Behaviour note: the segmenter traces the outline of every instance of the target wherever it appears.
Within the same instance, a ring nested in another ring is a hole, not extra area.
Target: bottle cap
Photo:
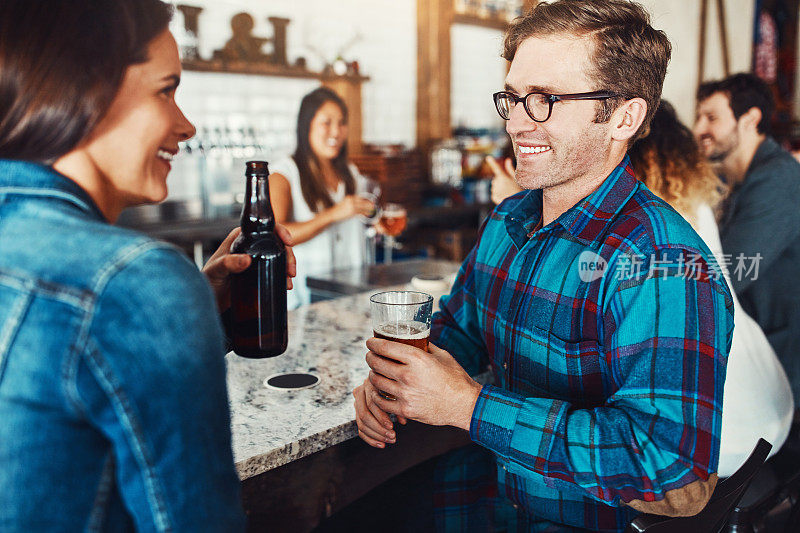
[[[248,161],[246,164],[246,172],[250,174],[269,175],[268,164],[266,161]]]

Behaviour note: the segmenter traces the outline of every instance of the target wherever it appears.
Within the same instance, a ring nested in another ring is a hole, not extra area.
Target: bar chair
[[[754,477],[765,461],[772,447],[770,443],[760,438],[753,451],[746,461],[734,474],[718,483],[711,497],[703,510],[696,515],[687,517],[669,517],[646,514],[641,515],[632,521],[626,529],[626,533],[663,533],[681,531],[697,533],[719,533],[726,526],[731,515]]]
[[[754,478],[730,517],[727,532],[732,533],[756,533],[763,532],[788,533],[800,529],[800,417],[796,414],[794,423],[787,440],[775,454],[767,460]]]

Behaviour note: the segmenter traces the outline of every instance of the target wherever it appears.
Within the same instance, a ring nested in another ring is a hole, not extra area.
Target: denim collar
[[[588,245],[595,245],[604,237],[605,229],[623,208],[628,201],[640,188],[640,183],[634,176],[629,157],[626,155],[620,163],[601,184],[596,190],[573,206],[544,228],[537,229],[542,219],[542,193],[540,189],[528,191],[505,217],[505,223],[507,231],[518,247],[535,234],[551,230],[558,225],[574,238]]]
[[[0,196],[11,194],[44,197],[58,199],[71,203],[89,215],[101,220],[106,221],[100,210],[85,190],[72,180],[48,166],[34,162],[0,159]]]

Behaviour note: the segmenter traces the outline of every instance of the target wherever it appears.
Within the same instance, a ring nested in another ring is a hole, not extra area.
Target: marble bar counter
[[[233,452],[240,478],[244,480],[357,436],[352,390],[364,381],[370,371],[365,361],[366,348],[365,341],[372,336],[368,292],[312,304],[289,312],[289,342],[287,351],[279,357],[258,360],[246,359],[230,353],[226,356],[229,396],[232,413]],[[310,372],[320,377],[320,382],[311,388],[294,391],[275,390],[264,386],[263,381],[271,375],[286,372]]]
[[[330,517],[400,473],[427,460],[469,443],[468,433],[458,428],[429,426],[411,421],[405,427],[396,423],[397,442],[383,449],[372,448],[357,437],[352,391],[368,376],[365,340],[372,336],[368,298],[375,290],[319,302],[289,312],[289,343],[286,353],[271,359],[251,360],[230,353],[226,356],[228,389],[232,416],[233,457],[242,483],[242,498],[250,530],[309,532]],[[272,375],[286,372],[312,372],[320,378],[320,382],[311,388],[288,392],[265,387],[264,381]],[[410,284],[379,288],[383,290],[411,289]],[[475,377],[480,381],[488,380],[489,374]]]

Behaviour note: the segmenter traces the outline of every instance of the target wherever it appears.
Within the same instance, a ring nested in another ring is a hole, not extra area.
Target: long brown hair
[[[541,2],[527,13],[512,22],[505,36],[503,58],[512,61],[519,45],[529,37],[544,37],[556,35],[590,36],[595,44],[592,56],[593,72],[589,73],[599,85],[589,90],[603,90],[615,92],[620,97],[601,101],[594,121],[601,123],[608,122],[613,112],[623,100],[641,97],[647,102],[647,114],[637,133],[636,138],[646,135],[651,120],[660,99],[667,67],[671,54],[671,45],[665,33],[651,27],[649,14],[640,4],[626,0],[560,0],[552,2]]]
[[[637,178],[644,182],[650,190],[671,205],[690,222],[695,222],[694,216],[699,205],[706,203],[716,210],[727,193],[727,188],[713,172],[709,163],[701,152],[692,132],[680,122],[672,105],[666,101],[662,101],[653,118],[650,134],[636,141],[628,151]]]
[[[76,147],[93,129],[105,114],[118,90],[128,66],[146,61],[148,43],[167,28],[172,15],[172,7],[159,0],[74,0],[54,2],[39,0],[1,0],[0,5],[0,158],[23,160],[49,164]]]
[[[309,207],[314,213],[334,205],[321,171],[319,160],[311,148],[309,138],[311,122],[319,109],[327,102],[334,102],[341,110],[346,124],[348,117],[347,109],[343,100],[333,91],[327,88],[321,87],[304,96],[302,100],[298,116],[297,131],[297,147],[293,156],[299,172],[302,194]],[[339,177],[344,182],[346,194],[350,195],[355,193],[355,181],[348,165],[348,151],[346,141],[339,154],[332,160],[332,164]]]

